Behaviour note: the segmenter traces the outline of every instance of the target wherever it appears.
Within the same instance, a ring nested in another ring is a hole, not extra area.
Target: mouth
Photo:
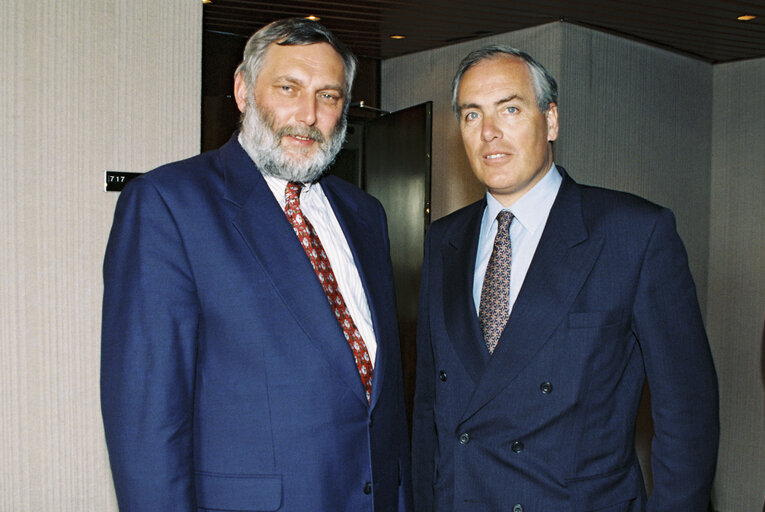
[[[493,153],[489,154],[483,155],[483,159],[487,161],[494,161],[511,156],[507,153]]]
[[[308,136],[292,134],[286,134],[282,140],[289,146],[291,146],[297,149],[307,150],[313,147],[318,142],[315,138]]]
[[[277,133],[278,136],[290,138],[301,143],[310,143],[317,142],[321,144],[324,142],[324,138],[321,132],[315,127],[300,127],[288,125],[281,128]]]

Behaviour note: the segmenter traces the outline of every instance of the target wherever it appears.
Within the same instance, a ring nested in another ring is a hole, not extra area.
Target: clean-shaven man
[[[466,152],[476,177],[486,186],[486,197],[432,224],[427,236],[419,314],[417,378],[414,409],[413,468],[417,512],[638,512],[704,512],[707,508],[716,459],[718,438],[718,398],[716,376],[685,252],[671,212],[636,196],[577,184],[563,168],[553,163],[552,142],[559,136],[557,86],[550,74],[527,54],[509,47],[492,46],[473,51],[461,63],[453,83],[453,102]],[[634,445],[635,421],[644,382],[650,386],[655,432],[652,452],[653,494],[647,499]]]

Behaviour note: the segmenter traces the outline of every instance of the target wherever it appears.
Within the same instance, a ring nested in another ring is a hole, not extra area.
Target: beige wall
[[[433,101],[432,211],[434,220],[480,197],[483,191],[470,171],[450,107],[450,82],[460,59],[471,50],[496,41],[525,49],[543,63],[560,82],[561,135],[555,147],[556,159],[580,182],[631,191],[673,209],[687,250],[720,376],[722,428],[719,469],[713,500],[719,512],[759,511],[765,498],[765,444],[763,380],[760,371],[765,303],[765,154],[765,93],[759,84],[765,82],[765,65],[762,60],[715,66],[636,42],[565,23],[555,23],[384,61],[382,65],[382,109],[395,110],[426,101]],[[641,459],[645,459],[649,425],[641,423],[639,440]]]
[[[0,2],[0,298],[0,512],[101,512],[116,510],[102,430],[98,393],[101,284],[101,262],[117,194],[103,192],[104,170],[145,171],[158,164],[199,152],[199,124],[202,2],[186,0],[98,0],[41,0],[33,2]]]
[[[722,432],[716,486],[716,502],[726,505],[719,510],[726,512],[760,511],[765,500],[765,354],[765,96],[762,85],[765,81],[765,58],[715,66],[712,153],[711,224],[707,326],[720,378]]]
[[[706,301],[709,231],[710,157],[711,151],[712,65],[615,36],[564,23],[556,25],[562,29],[562,67],[560,77],[562,120],[562,133],[556,149],[556,157],[580,182],[632,192],[672,209],[689,255],[689,260],[703,310]]]

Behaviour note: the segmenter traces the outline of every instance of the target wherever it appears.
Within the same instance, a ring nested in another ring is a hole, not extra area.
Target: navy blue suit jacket
[[[512,313],[493,356],[485,348],[471,292],[484,199],[435,222],[428,231],[419,312],[417,377],[414,414],[413,457],[416,511],[535,512],[640,511],[705,512],[716,462],[718,435],[718,399],[716,377],[686,255],[669,211],[629,194],[578,185],[562,171],[563,181]],[[649,500],[646,496],[634,446],[635,420],[645,379],[650,387],[655,433],[652,464],[655,487]]]
[[[372,511],[402,511],[411,499],[408,438],[404,408],[397,322],[385,214],[378,201],[342,180],[329,176],[320,180],[352,251],[370,307],[378,345],[371,401],[367,402],[351,352],[306,255],[285,216],[257,168],[233,136],[221,149],[168,165],[133,180],[120,195],[105,259],[101,386],[103,419],[117,496],[121,511]]]

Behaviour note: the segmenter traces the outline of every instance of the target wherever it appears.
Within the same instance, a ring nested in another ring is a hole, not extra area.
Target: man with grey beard
[[[394,511],[411,509],[408,437],[404,409],[398,333],[385,213],[379,202],[350,184],[323,174],[343,145],[350,92],[357,60],[324,26],[303,19],[286,19],[265,26],[250,38],[235,76],[235,100],[242,114],[241,130],[218,150],[160,167],[130,182],[119,198],[105,259],[101,381],[103,421],[118,502],[121,511]]]

